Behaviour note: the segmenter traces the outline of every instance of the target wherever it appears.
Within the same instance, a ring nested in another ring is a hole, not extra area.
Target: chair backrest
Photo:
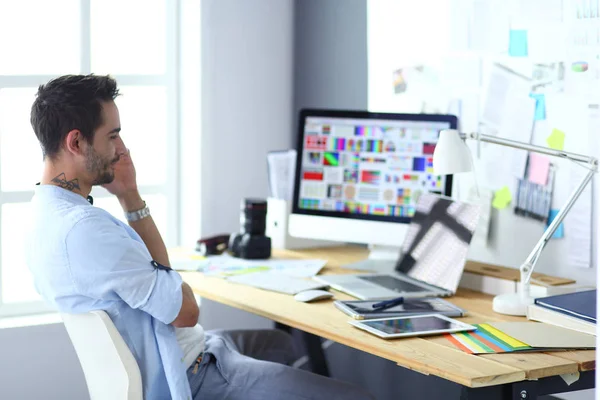
[[[91,400],[143,400],[141,373],[137,362],[107,313],[103,311],[94,311],[89,313],[77,314],[60,313],[76,352],[84,373]]]

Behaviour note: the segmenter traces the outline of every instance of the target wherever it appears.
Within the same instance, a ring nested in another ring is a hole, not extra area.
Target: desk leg
[[[305,349],[307,353],[308,361],[311,371],[318,374],[329,377],[329,370],[325,354],[322,347],[321,338],[315,335],[299,330],[298,330],[304,344]],[[286,325],[276,322],[275,325],[276,329],[279,329],[292,334],[292,328]]]
[[[322,346],[321,338],[315,335],[302,331],[301,334],[307,350],[310,365],[312,372],[328,377],[329,377],[329,370],[327,362]]]

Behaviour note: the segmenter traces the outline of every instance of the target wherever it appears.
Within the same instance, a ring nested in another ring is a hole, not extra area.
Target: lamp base
[[[529,305],[533,304],[534,300],[530,297],[524,297],[519,293],[509,293],[495,296],[493,300],[493,310],[498,313],[509,315],[520,316],[527,316],[527,309]]]

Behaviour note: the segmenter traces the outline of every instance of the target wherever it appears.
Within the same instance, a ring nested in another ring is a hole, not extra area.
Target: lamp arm
[[[556,216],[549,225],[540,239],[537,243],[534,248],[520,268],[521,272],[521,285],[528,285],[535,266],[539,258],[538,256],[564,219],[588,184],[591,180],[596,171],[595,169],[590,169],[576,189],[571,195],[565,205],[561,208]]]
[[[539,259],[539,256],[552,236],[560,225],[598,169],[598,160],[597,158],[550,148],[512,140],[489,135],[482,134],[477,132],[459,133],[460,137],[464,140],[468,139],[481,141],[538,153],[582,163],[590,165],[589,171],[553,220],[550,224],[525,261],[520,267],[521,279],[521,296],[525,297],[529,296],[529,285],[532,273]]]
[[[596,158],[575,153],[565,152],[561,150],[557,150],[552,148],[534,145],[527,143],[501,138],[495,136],[482,134],[475,132],[470,133],[459,133],[460,137],[463,139],[479,140],[485,142],[511,147],[518,149],[544,154],[556,157],[568,159],[589,164],[595,167],[599,166]]]

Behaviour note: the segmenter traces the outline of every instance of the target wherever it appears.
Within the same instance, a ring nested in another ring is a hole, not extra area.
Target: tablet
[[[364,319],[377,319],[415,315],[438,314],[450,317],[463,317],[467,311],[440,298],[421,298],[415,299],[409,298],[404,300],[403,304],[398,305],[388,308],[382,310],[371,307],[381,301],[357,300],[347,301],[337,300],[333,303],[338,309],[355,319],[361,320]]]
[[[431,315],[410,316],[380,319],[363,320],[359,321],[353,320],[347,321],[356,327],[367,331],[382,338],[389,339],[416,336],[434,335],[448,333],[473,330],[477,327],[454,320],[442,315],[435,314]]]

